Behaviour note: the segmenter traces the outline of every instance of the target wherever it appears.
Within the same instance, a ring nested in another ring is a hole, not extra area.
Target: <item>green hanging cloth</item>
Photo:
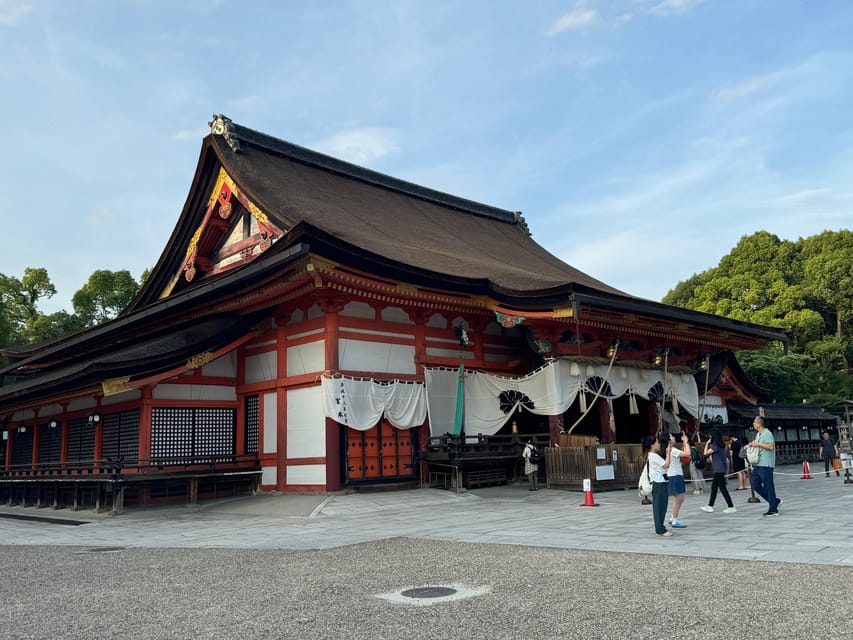
[[[456,410],[452,434],[457,435],[461,434],[464,420],[464,379],[465,375],[464,366],[461,362],[459,366],[456,406]]]

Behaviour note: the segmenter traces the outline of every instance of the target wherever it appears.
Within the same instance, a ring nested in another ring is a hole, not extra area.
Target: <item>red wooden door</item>
[[[398,429],[385,420],[368,431],[347,430],[347,481],[364,482],[414,478],[415,474],[412,438],[416,435],[409,430]]]

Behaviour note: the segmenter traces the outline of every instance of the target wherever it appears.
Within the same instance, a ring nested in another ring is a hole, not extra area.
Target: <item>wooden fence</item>
[[[582,446],[570,446],[550,447],[545,450],[546,482],[547,486],[566,485],[579,488],[583,486],[583,479],[590,479],[595,489],[626,489],[636,487],[640,470],[645,461],[642,453],[641,446],[637,444],[597,445],[589,445]]]

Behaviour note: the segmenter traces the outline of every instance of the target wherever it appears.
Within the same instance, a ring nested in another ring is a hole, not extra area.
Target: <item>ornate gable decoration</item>
[[[245,196],[224,169],[221,168],[209,199],[204,217],[188,243],[179,273],[175,274],[160,297],[165,298],[181,286],[181,280],[188,284],[199,278],[221,273],[252,261],[268,249],[284,235],[283,231],[270,221],[267,215]]]

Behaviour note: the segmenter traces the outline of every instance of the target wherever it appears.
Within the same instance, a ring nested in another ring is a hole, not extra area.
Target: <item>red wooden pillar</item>
[[[320,308],[325,314],[325,367],[327,371],[336,372],[339,368],[339,313],[344,309],[344,302],[341,298],[330,297],[320,301]],[[330,418],[326,418],[326,491],[339,491],[342,486],[341,469],[342,463],[340,437],[341,427],[338,423]]]
[[[38,418],[38,410],[36,410],[34,418],[33,432],[32,447],[32,454],[31,463],[34,470],[38,464],[39,459],[38,454],[40,438],[40,428]]]
[[[11,430],[11,424],[7,424],[6,431],[7,435],[7,439],[5,457],[5,466],[7,473],[11,467],[13,440],[13,433],[17,433],[17,430]]]
[[[431,310],[417,309],[408,313],[415,325],[414,332],[414,359],[415,369],[418,381],[424,382],[424,367],[426,360],[426,325],[432,315]],[[429,437],[429,424],[427,416],[427,421],[417,432],[417,442],[412,443],[417,452],[423,452],[426,448]],[[419,468],[419,477],[424,478],[428,472],[428,465],[420,459]]]
[[[560,439],[560,434],[564,427],[563,415],[550,415],[548,418],[550,442],[551,440],[551,446],[559,445]]]
[[[68,438],[69,437],[68,430],[68,420],[66,414],[67,414],[68,404],[61,404],[62,410],[60,417],[61,438],[60,447],[60,464],[63,471],[65,470],[67,462]]]
[[[648,404],[649,428],[649,434],[653,435],[658,432],[659,412],[660,414],[657,403],[651,400]]]
[[[100,418],[94,425],[95,430],[94,437],[94,450],[93,457],[95,462],[94,467],[97,473],[102,454],[102,431],[103,415],[100,409],[100,401],[99,401],[94,411],[96,411],[100,414]]]
[[[150,386],[146,386],[141,389],[140,419],[139,432],[138,455],[139,463],[149,463],[151,456],[152,426],[152,420],[153,388]]]
[[[287,484],[287,425],[287,389],[281,385],[287,377],[287,331],[286,324],[289,318],[289,314],[285,316],[277,316],[276,321],[278,325],[276,332],[277,354],[277,373],[276,392],[277,396],[276,437],[277,464],[276,483],[277,490],[283,491]]]
[[[612,444],[615,440],[615,434],[610,427],[610,418],[611,414],[610,410],[610,406],[608,402],[605,398],[599,397],[597,402],[598,406],[600,421],[600,442],[603,444]]]

